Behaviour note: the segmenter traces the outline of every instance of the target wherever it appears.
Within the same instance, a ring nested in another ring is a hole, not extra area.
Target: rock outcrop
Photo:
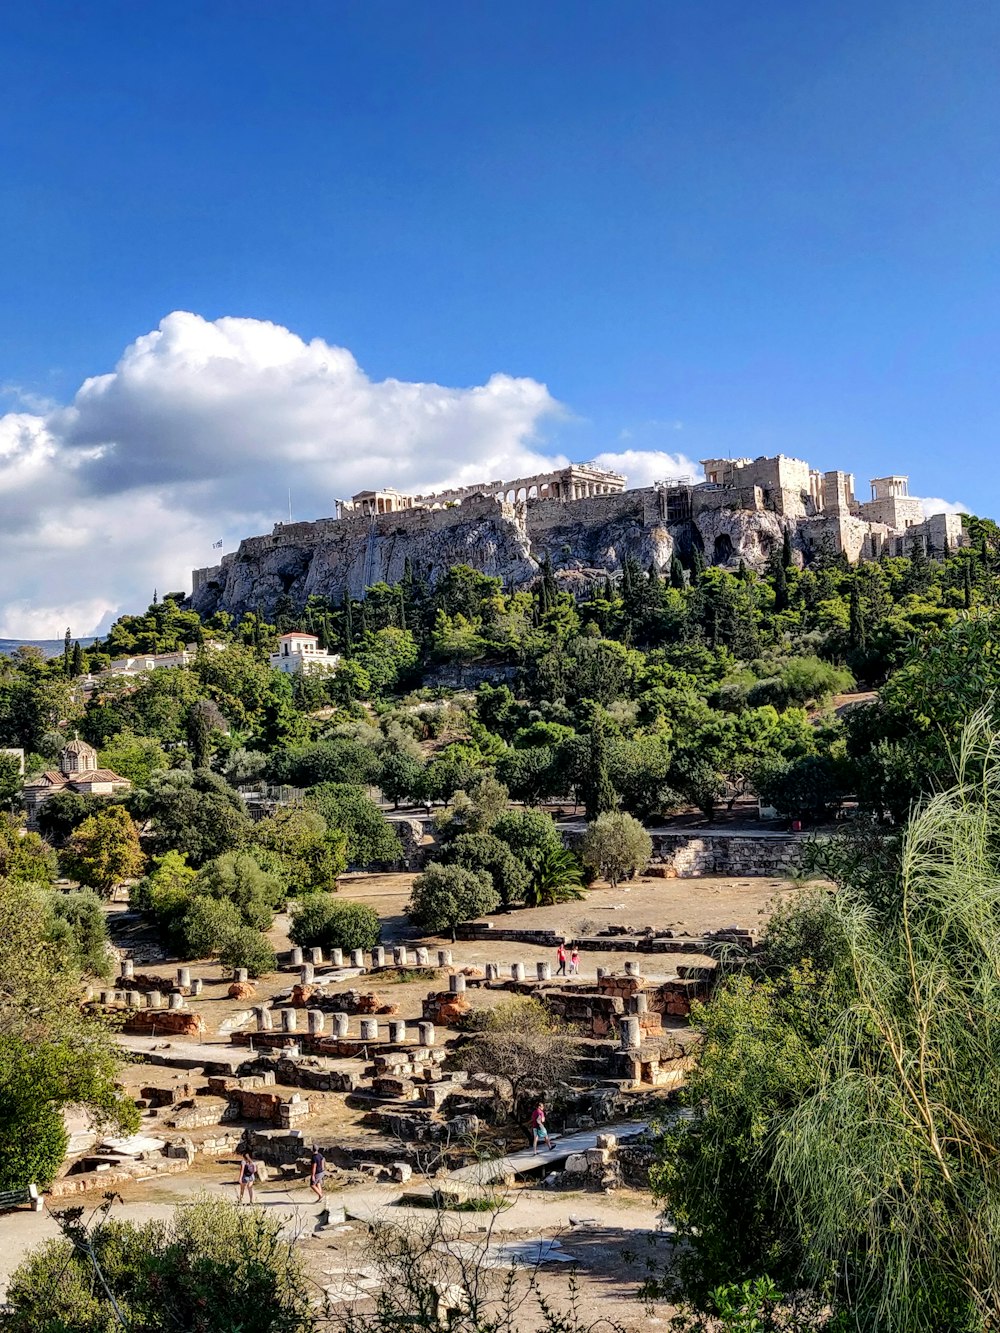
[[[414,573],[433,582],[452,565],[465,563],[501,580],[509,590],[529,585],[538,577],[539,562],[548,556],[563,587],[580,592],[605,573],[617,574],[630,556],[645,568],[667,569],[675,549],[685,555],[698,546],[708,563],[732,564],[741,560],[760,569],[789,528],[796,548],[805,551],[811,542],[803,524],[772,512],[706,507],[679,519],[668,513],[664,492],[653,487],[564,503],[554,500],[499,502],[491,497],[475,497],[451,508],[411,510],[368,517],[358,514],[309,522],[277,525],[270,535],[247,538],[216,567],[195,571],[192,606],[205,616],[222,609],[237,615],[258,608],[269,616],[283,597],[301,606],[312,593],[340,602],[345,592],[359,599],[373,583],[401,581],[407,562]]]

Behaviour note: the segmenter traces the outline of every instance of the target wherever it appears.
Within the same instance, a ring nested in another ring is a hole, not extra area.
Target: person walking
[[[245,1192],[249,1197],[249,1202],[252,1206],[255,1202],[254,1195],[254,1189],[258,1173],[258,1165],[254,1159],[252,1153],[248,1151],[242,1155],[239,1182],[239,1203],[243,1202]]]
[[[545,1121],[545,1109],[544,1102],[539,1101],[532,1113],[530,1122],[532,1130],[533,1153],[537,1155],[539,1142],[543,1143],[550,1151],[553,1146]]]
[[[564,944],[560,943],[557,950],[557,957],[558,965],[556,975],[566,975],[567,956]]]
[[[311,1157],[310,1180],[310,1187],[319,1202],[323,1203],[323,1188],[326,1166],[325,1159],[319,1146],[315,1146]]]
[[[574,946],[570,959],[570,975],[579,975],[579,953],[578,948]]]

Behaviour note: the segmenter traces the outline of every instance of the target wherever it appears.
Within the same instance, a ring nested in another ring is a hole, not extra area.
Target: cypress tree
[[[676,590],[682,590],[685,586],[685,577],[683,563],[675,553],[671,558],[670,567],[670,587]]]
[[[71,670],[71,674],[75,678],[83,674],[84,662],[83,650],[79,641],[74,642]]]
[[[587,821],[592,822],[601,814],[614,810],[617,803],[616,794],[609,775],[604,729],[600,720],[596,717],[591,725],[589,756],[589,772],[585,792],[585,812]]]
[[[696,546],[692,553],[691,565],[692,583],[695,584],[700,581],[706,570],[706,566],[703,554]]]
[[[342,605],[344,609],[343,631],[345,656],[351,656],[354,639],[353,616],[353,608],[351,596],[345,586],[342,597]]]
[[[853,650],[864,651],[866,647],[866,625],[862,609],[859,584],[856,577],[852,580],[850,592],[850,617],[849,640],[850,646]]]
[[[63,658],[63,672],[65,676],[69,676],[71,669],[71,632],[69,627],[67,627],[64,635]]]
[[[779,561],[776,565],[774,574],[775,612],[781,612],[789,608],[789,598],[785,564]]]
[[[971,565],[971,561],[967,559],[964,561],[963,574],[963,597],[965,610],[970,610],[972,607],[973,593],[973,585]]]

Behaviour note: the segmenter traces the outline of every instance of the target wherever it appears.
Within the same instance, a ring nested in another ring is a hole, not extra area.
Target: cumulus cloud
[[[972,512],[967,505],[962,502],[948,501],[940,498],[928,497],[919,497],[925,519],[937,514],[946,513],[955,514],[968,513]]]
[[[618,452],[607,452],[597,455],[593,461],[602,467],[611,469],[627,476],[629,489],[648,486],[661,481],[699,480],[703,478],[702,469],[684,454],[653,450],[630,449]]]
[[[289,488],[297,519],[330,515],[336,499],[373,484],[413,492],[489,478],[528,475],[556,462],[542,452],[544,424],[563,410],[542,383],[495,373],[485,384],[463,388],[368,378],[349,351],[316,339],[306,342],[288,329],[263,321],[229,317],[210,322],[192,313],[175,312],[127,348],[113,372],[86,379],[71,404],[40,412],[12,411],[0,417],[0,636],[54,637],[68,624],[83,635],[121,610],[145,605],[152,593],[188,587],[190,568],[213,562],[212,541],[225,537],[228,550],[242,536],[265,530],[285,515]]]

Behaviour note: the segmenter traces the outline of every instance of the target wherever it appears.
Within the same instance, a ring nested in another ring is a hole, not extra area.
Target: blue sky
[[[300,3],[40,4],[7,7],[0,73],[0,406],[21,417],[71,403],[85,378],[113,371],[126,350],[173,311],[267,322],[350,351],[368,380],[474,388],[498,374],[545,385],[560,409],[514,405],[508,454],[493,438],[469,463],[539,452],[581,457],[641,448],[698,457],[783,452],[858,473],[910,472],[911,489],[1000,515],[1000,486],[991,465],[1000,416],[997,388],[1000,215],[998,45],[1000,9],[974,3],[627,3]],[[168,380],[160,380],[147,434],[142,396],[131,395],[133,464],[99,469],[82,489],[92,502],[176,484],[177,461],[159,468]],[[40,588],[6,585],[0,633],[36,602],[46,614],[92,614],[69,585],[45,602]],[[101,419],[74,439],[48,421],[45,447],[60,464],[68,450],[77,486],[106,425]],[[271,498],[222,507],[213,491],[197,518],[236,539],[241,524],[271,514]],[[268,493],[298,480],[294,457],[260,480]],[[179,524],[178,554],[204,544],[206,529]],[[163,554],[158,537],[137,567],[144,579]],[[119,583],[102,615],[136,592]],[[174,504],[193,514],[198,506],[175,493]],[[393,471],[391,447],[377,465]],[[405,436],[406,416],[388,418]]]

